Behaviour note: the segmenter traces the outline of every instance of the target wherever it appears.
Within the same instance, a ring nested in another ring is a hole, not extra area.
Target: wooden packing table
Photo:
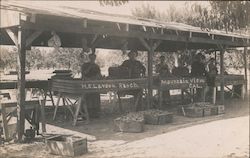
[[[193,100],[194,89],[198,88],[202,88],[202,100],[205,101],[205,93],[206,79],[204,78],[186,77],[181,78],[175,77],[170,77],[168,78],[160,78],[157,83],[157,81],[156,80],[154,88],[158,90],[159,94],[159,103],[160,109],[162,106],[162,98],[164,97],[163,95],[163,91],[165,91],[177,89],[181,89],[183,95],[183,91],[185,91],[190,88],[190,92],[192,96],[192,102]]]
[[[43,91],[44,96],[44,100],[41,104],[40,102],[41,108],[41,118],[42,128],[42,132],[46,132],[46,128],[45,113],[44,108],[46,103],[46,99],[48,94],[47,95],[48,91],[53,105],[54,105],[54,103],[51,91],[50,90],[49,80],[27,80],[25,83],[25,88],[34,88],[39,89],[42,93]],[[0,81],[0,90],[17,89],[17,81],[13,80],[14,81],[7,81],[3,80],[5,81]]]
[[[89,117],[86,102],[85,97],[84,97],[86,93],[98,92],[99,93],[106,93],[110,91],[114,91],[118,94],[119,102],[119,107],[121,111],[122,109],[119,94],[121,92],[125,92],[128,90],[139,90],[146,89],[147,87],[147,78],[140,78],[136,79],[125,79],[103,80],[87,81],[77,80],[53,79],[52,82],[52,91],[58,92],[58,99],[54,113],[53,119],[55,119],[60,99],[62,98],[63,102],[63,105],[68,107],[70,111],[73,116],[73,125],[76,125],[79,113],[84,114],[82,113],[81,112],[81,106],[82,104],[83,108],[87,122],[89,121]],[[76,97],[76,102],[72,104],[75,105],[76,103],[76,108],[74,112],[66,103],[71,101],[68,99],[72,97]],[[137,96],[135,106],[137,106],[139,98],[142,94],[138,95]]]
[[[190,89],[191,93],[193,93],[193,90],[196,88],[203,88],[203,92],[206,92],[204,90],[207,85],[206,82],[206,78],[188,77],[184,77],[180,78],[176,77],[169,77],[167,78],[160,78],[157,82],[157,79],[154,83],[154,89],[157,89],[159,92],[159,98],[160,106],[161,108],[162,96],[162,91],[167,90],[181,89],[183,90]],[[237,93],[227,87],[230,85],[237,86],[243,86],[245,82],[244,77],[243,75],[225,75],[224,78],[225,87],[229,89],[231,92],[235,93]],[[221,79],[220,75],[216,76],[215,85],[216,87],[220,86]],[[205,98],[205,94],[203,93],[203,101]],[[214,94],[215,96],[217,95],[215,94]]]

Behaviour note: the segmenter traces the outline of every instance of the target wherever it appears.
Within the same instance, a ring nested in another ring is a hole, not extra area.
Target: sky
[[[179,9],[184,6],[185,2],[190,4],[195,3],[199,3],[203,5],[208,5],[208,2],[206,1],[158,1],[153,0],[151,1],[141,1],[129,0],[126,4],[119,6],[101,6],[98,0],[86,1],[44,1],[36,0],[34,1],[17,1],[17,3],[29,3],[29,5],[36,4],[43,6],[51,7],[56,6],[68,6],[75,7],[79,8],[79,7],[91,10],[100,11],[100,12],[116,14],[132,15],[132,11],[134,8],[142,6],[144,4],[148,4],[155,7],[158,11],[163,12],[171,5],[177,7],[175,8]]]

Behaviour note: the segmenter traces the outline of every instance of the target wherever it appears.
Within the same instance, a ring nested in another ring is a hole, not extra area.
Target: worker
[[[133,50],[128,53],[128,55],[129,59],[124,61],[121,65],[121,67],[124,67],[128,69],[129,75],[128,73],[129,78],[139,78],[145,76],[146,69],[140,61],[136,60],[137,55],[138,57],[138,52],[134,50]]]
[[[161,81],[161,78],[165,78],[170,77],[172,76],[170,72],[169,68],[165,60],[165,56],[161,55],[159,59],[160,59],[160,63],[156,65],[156,72],[159,73],[159,78]],[[162,105],[166,105],[167,104],[171,105],[171,101],[170,92],[169,90],[165,90],[163,91],[162,92]]]
[[[97,80],[101,79],[101,74],[100,67],[95,63],[96,57],[96,55],[94,54],[90,54],[89,57],[89,62],[83,64],[81,68],[82,80]],[[100,93],[92,92],[94,93],[87,93],[85,94],[85,98],[88,110],[89,113],[91,118],[94,118],[99,117],[100,109],[101,111],[100,102]]]
[[[208,76],[207,75],[207,74],[205,66],[206,60],[204,59],[206,59],[204,55],[200,53],[199,53],[195,56],[194,61],[191,65],[191,75],[192,77],[196,77],[200,78]],[[204,100],[205,95],[204,97],[203,89],[201,88],[196,88],[196,92],[197,92],[196,96],[196,100],[200,101]]]
[[[182,59],[178,59],[178,66],[173,68],[172,71],[172,75],[178,77],[188,77],[189,75],[189,70],[185,65],[184,61]]]
[[[160,63],[156,65],[156,73],[159,73],[160,77],[169,77],[170,73],[170,72],[169,68],[165,60],[165,56],[161,55],[159,59],[160,59]]]
[[[129,59],[124,61],[121,65],[122,68],[124,68],[128,69],[128,78],[132,79],[136,78],[140,78],[146,75],[145,74],[146,69],[140,61],[136,60],[137,55],[138,57],[138,52],[134,50],[131,50],[128,54]],[[126,93],[134,96],[134,98],[138,98],[138,102],[136,106],[136,111],[142,110],[142,89],[138,89],[140,90],[130,90],[124,93]]]
[[[182,58],[181,60],[179,57],[178,62],[178,66],[173,68],[172,71],[172,75],[179,78],[185,77],[189,77],[189,69],[186,67],[184,62]],[[181,97],[183,105],[185,103],[184,98],[184,92],[186,91],[185,89],[181,89]]]
[[[213,97],[216,97],[214,96],[215,90],[215,82],[216,76],[218,72],[216,65],[216,62],[214,58],[210,58],[209,62],[208,63],[208,68],[207,81],[206,79],[207,83],[207,86],[206,91],[207,97],[208,97],[210,101],[214,99]]]
[[[204,77],[206,76],[205,61],[205,56],[200,53],[199,53],[195,56],[194,61],[191,65],[191,76],[194,77]]]

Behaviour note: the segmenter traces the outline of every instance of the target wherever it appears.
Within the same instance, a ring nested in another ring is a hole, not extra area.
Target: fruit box
[[[189,117],[203,117],[203,108],[201,107],[189,106],[191,107],[184,107],[185,115]]]
[[[223,105],[219,105],[217,106],[218,108],[218,115],[226,113],[225,112],[225,106]]]
[[[52,154],[60,155],[65,156],[72,156],[72,157],[81,155],[87,153],[88,149],[87,148],[87,140],[88,139],[74,136],[56,135],[58,136],[53,136],[46,139],[45,141],[49,152]]]
[[[173,114],[171,113],[164,113],[160,114],[144,114],[145,123],[147,124],[160,125],[168,123],[171,123],[173,119]]]
[[[144,120],[127,120],[115,119],[114,121],[115,131],[123,132],[132,133],[139,133],[144,131]]]
[[[218,106],[217,106],[213,105],[215,106],[211,106],[211,115],[218,115]]]
[[[211,116],[211,106],[206,106],[204,107],[203,108],[203,115],[204,117],[209,116]]]

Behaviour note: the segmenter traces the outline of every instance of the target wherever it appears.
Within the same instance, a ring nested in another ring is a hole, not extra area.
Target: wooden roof
[[[214,30],[210,31],[202,30],[201,28],[179,23],[156,21],[158,20],[145,19],[128,16],[109,14],[77,8],[67,7],[44,7],[37,5],[27,3],[26,4],[8,1],[1,1],[1,21],[0,25],[1,29],[1,44],[14,44],[5,32],[5,28],[10,28],[14,30],[20,25],[29,32],[40,31],[44,32],[31,44],[34,46],[47,46],[47,42],[51,37],[51,31],[56,31],[61,39],[63,47],[81,47],[81,38],[84,37],[87,41],[89,45],[95,45],[95,47],[113,49],[120,49],[124,43],[124,41],[128,41],[128,48],[132,49],[145,50],[138,38],[158,40],[163,40],[157,51],[169,51],[181,49],[214,49],[218,48],[217,45],[224,45],[228,47],[235,47],[250,46],[249,41],[250,35],[244,35]],[[21,22],[18,21],[21,12]]]

